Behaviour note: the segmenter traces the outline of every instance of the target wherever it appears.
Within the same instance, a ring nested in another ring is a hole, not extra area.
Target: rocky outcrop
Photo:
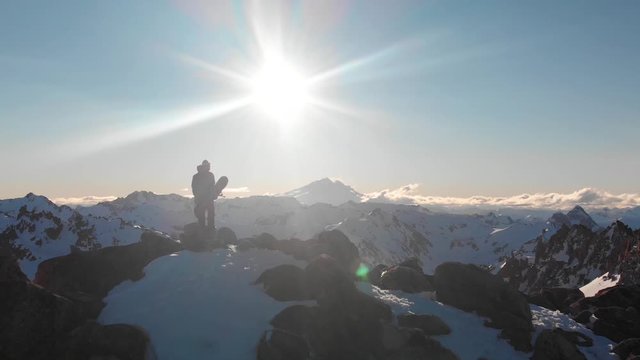
[[[56,352],[56,345],[62,341],[68,332],[81,323],[82,319],[74,303],[70,300],[52,293],[27,281],[0,281],[0,358],[12,360],[25,359],[50,359]]]
[[[546,288],[527,296],[528,301],[533,304],[541,306],[551,310],[558,310],[564,313],[570,313],[571,311],[570,305],[584,298],[584,294],[579,289],[559,288]]]
[[[25,274],[21,270],[18,264],[17,260],[13,255],[9,254],[10,255],[0,255],[0,282],[7,281],[26,281],[28,280]]]
[[[67,338],[63,343],[62,358],[69,360],[102,359],[135,360],[154,360],[156,357],[147,334],[142,328],[133,325],[123,324],[102,325],[92,321],[90,321],[70,332]]]
[[[365,280],[383,289],[390,290],[399,290],[410,293],[416,293],[426,291],[433,291],[433,277],[425,274],[417,258],[410,258],[399,264],[390,267],[380,264],[376,266],[368,272]]]
[[[181,250],[180,244],[171,239],[153,232],[144,232],[139,243],[122,246],[110,247],[88,252],[75,251],[65,256],[50,259],[41,263],[36,274],[34,283],[44,287],[51,291],[75,300],[82,305],[87,317],[95,319],[103,307],[102,298],[116,285],[126,280],[137,280],[144,276],[143,270],[146,265],[156,258]]]
[[[501,336],[507,339],[517,351],[531,351],[531,334],[533,330],[531,310],[525,297],[506,283],[500,278],[476,266],[450,262],[439,265],[436,269],[434,276],[434,282],[437,300],[468,312],[474,311],[481,315],[486,316],[490,319],[488,326],[502,329]]]
[[[575,339],[575,334],[584,335],[577,333],[571,333],[558,329],[554,330],[543,330],[536,340],[532,360],[586,360],[586,357],[581,353],[573,339]]]
[[[587,284],[596,277],[606,273],[620,275],[620,283],[630,285],[640,283],[640,245],[640,229],[634,231],[618,220],[607,228],[603,230],[592,229],[583,225],[562,225],[560,229],[548,239],[541,236],[535,242],[527,245],[533,248],[533,260],[528,254],[517,253],[510,257],[498,273],[502,277],[508,280],[513,286],[526,293],[532,293],[545,288],[563,287],[568,288],[575,288]]]
[[[257,358],[263,360],[288,359],[307,359],[310,353],[319,358],[334,359],[418,359],[427,356],[437,359],[457,359],[454,354],[440,345],[436,340],[428,338],[420,326],[439,333],[446,324],[433,321],[414,322],[410,328],[397,327],[391,323],[392,315],[390,307],[381,301],[358,290],[354,283],[354,277],[345,270],[343,262],[323,254],[309,263],[304,270],[291,268],[291,265],[279,266],[264,272],[260,277],[261,284],[267,282],[282,285],[289,284],[292,288],[291,293],[297,295],[301,284],[304,288],[301,293],[316,301],[317,305],[294,305],[286,308],[274,317],[271,322],[273,329],[266,331],[258,343]]]
[[[16,275],[17,266],[14,258],[8,265],[4,262],[0,265],[1,269],[11,269],[9,276],[0,277],[0,358],[9,360],[28,359],[36,360],[53,359],[79,360],[92,359],[150,360],[155,358],[149,346],[149,339],[143,330],[133,326],[121,324],[104,326],[91,321],[83,303],[54,293],[27,280],[23,273]]]
[[[578,301],[571,305],[571,312],[582,320],[588,319],[587,325],[595,334],[605,336],[614,341],[619,342],[631,338],[636,338],[640,337],[640,285],[630,286],[621,285],[599,291],[594,297],[585,298]]]
[[[624,360],[630,360],[634,359],[637,360],[640,356],[640,338],[631,338],[620,342],[613,347],[612,352],[618,355],[619,359]]]
[[[310,297],[306,281],[304,270],[294,265],[284,264],[264,271],[253,284],[262,284],[265,292],[271,297],[279,301],[308,300]]]
[[[278,250],[290,255],[298,259],[310,261],[323,254],[329,255],[342,267],[352,272],[357,269],[360,260],[358,250],[354,244],[339,230],[332,230],[330,231],[323,231],[313,238],[305,241],[296,239],[278,240],[270,234],[265,233],[253,238],[238,240],[238,246],[239,250],[246,250],[252,248]]]

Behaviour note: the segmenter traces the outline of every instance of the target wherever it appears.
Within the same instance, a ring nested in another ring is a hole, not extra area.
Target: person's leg
[[[207,204],[207,225],[210,229],[214,229],[215,227],[215,220],[214,203],[212,200],[211,202]]]
[[[201,227],[205,227],[205,210],[204,206],[201,205],[203,204],[196,204],[194,209],[194,213],[197,219],[198,219],[198,223]]]

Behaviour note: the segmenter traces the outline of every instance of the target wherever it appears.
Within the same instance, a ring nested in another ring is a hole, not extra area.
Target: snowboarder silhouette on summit
[[[214,174],[210,171],[211,167],[209,161],[204,160],[201,165],[197,165],[197,173],[193,175],[192,182],[192,192],[194,196],[194,200],[195,204],[194,213],[198,220],[198,224],[203,228],[208,227],[212,229],[214,228],[214,201],[218,196]]]

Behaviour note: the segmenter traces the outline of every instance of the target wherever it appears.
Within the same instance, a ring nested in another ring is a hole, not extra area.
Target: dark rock
[[[533,353],[532,360],[586,360],[586,357],[580,352],[575,344],[568,340],[564,334],[555,330],[543,330],[536,340]]]
[[[438,341],[422,335],[414,335],[409,341],[406,346],[397,350],[389,352],[384,359],[391,360],[413,360],[428,359],[433,360],[457,360],[458,358],[452,351],[442,346]]]
[[[0,255],[0,282],[5,281],[28,281],[28,279],[25,275],[20,268],[16,258],[10,255],[6,256]]]
[[[272,235],[268,233],[263,233],[252,239],[252,242],[255,248],[261,249],[276,250],[277,248],[278,240]]]
[[[306,286],[312,298],[317,300],[320,305],[333,305],[340,306],[346,298],[356,291],[353,280],[340,264],[332,257],[325,255],[321,255],[309,263],[304,270],[305,276]]]
[[[552,310],[557,310],[569,314],[571,311],[570,305],[584,298],[584,294],[579,289],[557,288],[545,288],[535,293],[531,294],[527,297],[529,302],[546,308]]]
[[[555,332],[565,337],[569,341],[574,344],[581,347],[589,347],[593,346],[593,340],[585,334],[579,332],[573,331],[569,331],[558,328],[553,330]]]
[[[533,329],[531,312],[526,297],[511,287],[500,278],[473,265],[449,262],[439,265],[436,269],[434,278],[437,300],[468,312],[474,311],[491,319],[490,326],[502,329],[501,336],[509,340],[513,347],[517,350],[526,352],[531,350],[531,334]]]
[[[65,338],[65,334],[79,324],[81,319],[71,300],[53,294],[45,289],[25,281],[2,281],[0,285],[0,359],[48,359],[55,358],[56,345]]]
[[[183,232],[180,236],[181,243],[185,249],[197,252],[208,251],[212,249],[221,247],[224,245],[219,244],[216,239],[216,232],[215,228],[202,227],[197,223],[191,223],[184,226]]]
[[[423,273],[423,271],[422,267],[418,258],[414,257],[412,257],[398,264],[398,266],[402,266],[411,268],[421,273]]]
[[[39,265],[34,282],[52,291],[66,296],[73,297],[79,294],[86,294],[94,297],[99,301],[115,286],[125,280],[138,280],[144,276],[143,270],[146,265],[156,258],[172,253],[181,249],[180,244],[169,238],[150,232],[145,232],[141,237],[141,242],[130,245],[109,247],[93,251],[76,253],[54,258],[44,261]]]
[[[382,358],[384,352],[381,341],[383,330],[383,324],[391,321],[392,313],[390,307],[382,301],[358,291],[354,284],[354,280],[336,260],[324,254],[308,264],[304,271],[304,279],[310,295],[319,303],[313,307],[298,305],[287,307],[270,321],[274,328],[301,336],[308,341],[310,351],[319,358],[336,359],[359,359]],[[265,340],[260,345],[265,352],[279,357],[283,351]]]
[[[619,356],[620,360],[624,360],[628,359],[632,356],[640,356],[640,338],[632,338],[621,341],[613,347],[612,351]]]
[[[379,282],[379,286],[384,289],[395,290],[399,290],[410,293],[415,293],[425,291],[433,291],[433,285],[425,275],[421,272],[412,267],[408,267],[399,265],[386,269],[381,275]]]
[[[137,360],[148,360],[157,358],[150,344],[150,339],[144,330],[135,326],[124,324],[103,325],[93,322],[89,322],[71,331],[66,346],[65,359],[70,360],[101,359]]]
[[[230,244],[237,244],[238,240],[236,234],[230,228],[226,227],[222,227],[216,231],[216,240],[217,242],[220,246],[224,246]]]
[[[635,338],[640,337],[640,316],[635,308],[631,307],[625,308],[614,306],[599,308],[594,312],[594,316],[598,319],[590,326],[595,334],[605,336],[614,341],[619,342],[628,338]]]
[[[324,231],[317,235],[316,241],[312,240],[310,257],[314,257],[323,254],[331,256],[344,268],[352,272],[356,270],[359,265],[359,253],[357,248],[340,230],[333,230],[329,231]]]
[[[427,335],[446,335],[451,333],[451,330],[447,324],[438,317],[433,315],[402,314],[397,316],[398,321],[398,325],[403,327],[418,328],[422,330]]]
[[[306,341],[302,336],[289,332],[277,329],[272,330],[264,333],[260,340],[257,350],[257,360],[304,360],[309,358],[309,348]]]
[[[379,285],[381,276],[382,274],[388,267],[382,264],[378,264],[367,273],[367,278],[370,283],[377,286]]]
[[[262,284],[266,293],[273,298],[279,301],[306,300],[311,299],[306,286],[305,272],[297,266],[288,264],[284,264],[264,271],[254,284]]]
[[[317,320],[317,308],[303,305],[293,305],[284,309],[273,318],[270,323],[273,327],[300,334],[308,333],[309,331]]]
[[[572,318],[577,322],[582,324],[586,324],[590,322],[591,315],[592,315],[591,311],[586,310],[582,311]]]

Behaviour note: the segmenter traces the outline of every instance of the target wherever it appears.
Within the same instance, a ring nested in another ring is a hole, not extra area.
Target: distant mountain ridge
[[[457,261],[486,265],[499,266],[503,260],[524,249],[532,254],[531,242],[539,238],[548,239],[565,226],[581,225],[594,232],[603,228],[583,208],[578,206],[566,213],[556,213],[548,218],[532,216],[512,217],[496,213],[474,214],[457,214],[431,211],[423,206],[352,201],[361,195],[350,187],[336,180],[323,179],[289,193],[297,196],[254,196],[242,198],[220,198],[216,204],[216,226],[232,228],[240,238],[253,236],[266,232],[280,239],[308,239],[325,229],[338,229],[347,235],[358,248],[367,264],[393,264],[410,257],[417,257],[426,271],[432,271],[440,262]],[[145,229],[155,230],[177,238],[185,225],[194,221],[193,200],[179,195],[159,195],[146,191],[137,191],[125,197],[91,206],[74,209],[66,206],[57,206],[44,197],[31,194],[19,199],[0,200],[0,246],[17,253],[30,276],[38,262],[48,257],[66,254],[71,245],[86,249],[138,241],[141,232]],[[317,189],[326,189],[340,196],[341,205],[333,205],[328,202],[315,202],[310,205],[301,204],[299,197],[310,201],[309,193],[319,201]],[[60,229],[59,241],[53,238]]]

